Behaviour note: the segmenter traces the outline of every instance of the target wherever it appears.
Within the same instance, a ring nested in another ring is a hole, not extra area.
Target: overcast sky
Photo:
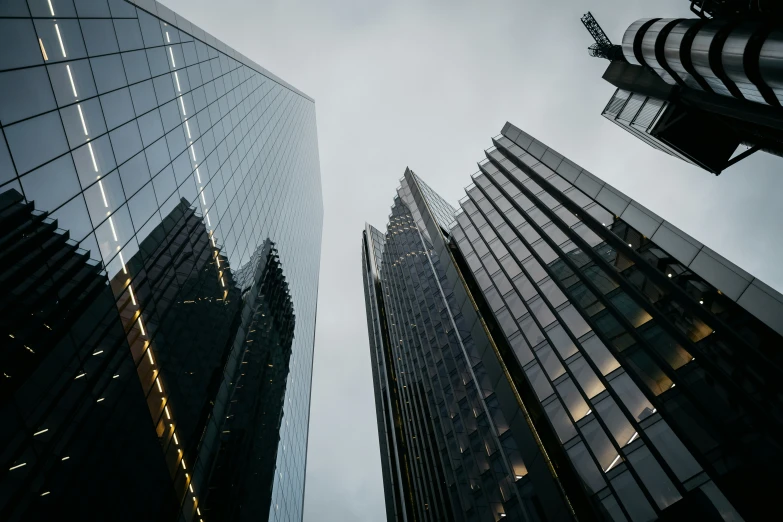
[[[455,205],[482,155],[507,119],[779,290],[783,290],[779,231],[783,218],[783,159],[758,153],[717,177],[649,148],[599,115],[615,89],[600,78],[608,62],[587,56],[586,48],[592,41],[578,19],[589,7],[614,43],[620,43],[625,28],[641,17],[689,17],[688,0],[593,0],[482,0],[163,0],[166,5],[316,99],[325,212],[305,507],[305,522],[377,521],[385,517],[361,276],[360,236],[365,220],[383,230],[398,182],[407,165]]]

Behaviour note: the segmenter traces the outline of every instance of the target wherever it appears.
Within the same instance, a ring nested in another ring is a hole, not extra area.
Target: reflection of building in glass
[[[783,460],[780,352],[783,330],[783,296],[515,126],[507,124],[494,142],[453,218],[439,217],[443,203],[416,175],[406,170],[385,235],[369,226],[363,237],[364,276],[388,517],[392,520],[437,520],[445,517],[454,520],[763,520],[776,510],[776,493],[783,485],[778,470]]]
[[[127,261],[126,272],[120,272],[110,281],[115,294],[120,295],[117,304],[149,410],[179,499],[184,499],[185,509],[191,508],[189,490],[204,482],[210,468],[200,460],[209,457],[208,449],[215,445],[218,436],[213,426],[208,432],[207,426],[220,422],[212,419],[213,405],[219,400],[222,377],[236,333],[242,302],[227,260],[211,242],[205,224],[184,198],[141,243],[139,252]]]
[[[225,401],[216,403],[213,418],[223,420],[217,431],[220,437],[219,448],[210,479],[205,500],[205,509],[219,520],[257,520],[258,513],[269,512],[277,452],[286,450],[280,446],[279,429],[283,419],[283,409],[295,324],[295,317],[286,281],[274,245],[267,240],[245,269],[247,278],[243,285],[243,309],[238,332],[245,335],[237,335],[229,362],[224,373]]]
[[[0,386],[2,476],[0,480],[0,511],[4,520],[43,520],[61,517],[64,512],[94,513],[98,518],[109,517],[130,520],[174,520],[179,503],[152,427],[136,370],[104,271],[47,214],[36,211],[14,189],[0,193],[0,264],[3,268],[2,319],[3,350]]]
[[[0,481],[27,478],[0,494],[0,517],[28,517],[26,502],[9,503],[8,491],[53,510],[62,494],[85,501],[79,512],[88,518],[170,520],[179,512],[184,519],[212,521],[202,502],[220,439],[214,418],[238,329],[242,324],[244,279],[233,268],[250,266],[266,240],[273,241],[288,285],[289,306],[296,311],[288,374],[274,393],[285,397],[277,444],[270,439],[269,454],[275,470],[267,512],[270,520],[299,519],[302,513],[322,212],[314,105],[313,100],[155,1],[106,3],[16,2],[0,7],[0,194],[14,189],[24,197],[20,205],[32,204],[66,231],[70,242],[102,269],[117,328],[125,327],[124,352],[142,392],[122,400],[148,402],[122,407],[133,414],[139,446],[120,436],[111,448],[92,443],[93,452],[66,461],[90,471],[87,460],[118,463],[123,499],[106,512],[111,493],[90,504],[79,476],[61,475],[58,468],[28,465],[13,469],[19,457],[8,446]],[[56,449],[70,452],[70,438],[52,437],[67,425],[55,417],[33,441],[37,456]],[[17,440],[32,426],[8,424],[7,441]],[[147,467],[128,464],[120,474],[119,448]],[[152,455],[143,444],[153,433],[158,436]],[[128,384],[126,370],[112,382]],[[116,408],[111,394],[99,404]],[[113,379],[102,368],[94,379]],[[155,495],[145,496],[148,483],[154,485]],[[31,261],[25,271],[44,270]],[[108,490],[108,477],[96,491]],[[60,364],[48,357],[41,364]],[[169,471],[163,483],[156,476]],[[54,386],[44,379],[35,385]],[[124,503],[138,503],[124,511]]]
[[[716,174],[758,150],[783,156],[783,86],[780,63],[783,58],[783,8],[780,3],[739,0],[692,0],[690,9],[700,17],[693,19],[670,19],[654,18],[638,20],[629,26],[623,37],[621,46],[612,44],[589,12],[581,20],[596,41],[589,49],[591,55],[612,61],[602,77],[618,89],[601,114],[651,146]]]

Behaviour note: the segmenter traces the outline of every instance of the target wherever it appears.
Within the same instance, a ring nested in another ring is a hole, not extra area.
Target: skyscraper
[[[622,45],[613,45],[589,12],[581,19],[596,41],[590,48],[590,54],[612,61],[602,77],[618,89],[602,112],[603,116],[652,146],[716,174],[759,150],[783,156],[783,85],[779,78],[783,44],[783,10],[779,3],[738,0],[698,0],[690,2],[692,11],[700,18],[687,19],[655,18],[638,20],[629,26],[622,38]]]
[[[762,520],[775,511],[781,480],[777,471],[783,456],[780,403],[783,296],[666,221],[511,124],[506,124],[487,153],[455,213],[415,173],[406,169],[385,234],[368,225],[363,235],[364,282],[388,520],[602,520],[639,522],[653,520]]]
[[[322,214],[314,100],[155,1],[7,1],[0,5],[0,257],[3,269],[0,425],[0,516],[5,520],[41,520],[71,514],[90,520],[298,520],[302,517]]]

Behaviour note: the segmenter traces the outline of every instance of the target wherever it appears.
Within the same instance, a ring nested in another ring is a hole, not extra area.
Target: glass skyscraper
[[[41,520],[69,515],[91,520],[302,520],[322,216],[322,205],[314,100],[153,0],[13,0],[0,3],[0,237],[2,351],[0,389],[0,519]]]
[[[456,212],[409,169],[405,173],[385,233],[368,225],[363,234],[363,272],[388,520],[597,520],[641,522],[655,520],[765,520],[774,515],[781,484],[781,346],[783,330],[783,296],[682,231],[510,123],[493,141]]]

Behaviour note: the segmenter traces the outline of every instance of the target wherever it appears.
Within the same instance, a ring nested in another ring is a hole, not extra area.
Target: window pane
[[[160,25],[159,20],[144,11],[137,10],[138,18],[145,46],[146,47],[151,47],[163,45],[163,38]]]
[[[99,93],[104,93],[127,85],[122,60],[120,54],[114,54],[90,59],[90,62],[95,80],[96,85]]]
[[[590,409],[589,407],[582,397],[571,379],[568,378],[555,386],[572,417],[576,421],[577,421],[584,417]]]
[[[35,201],[35,208],[40,210],[47,211],[53,210],[75,195],[81,190],[70,155],[66,155],[22,177],[21,181],[27,201]]]
[[[105,175],[116,167],[115,161],[108,135],[104,135],[74,150],[72,154],[82,188],[86,188],[96,182],[100,176]]]
[[[141,229],[142,225],[157,211],[158,205],[155,196],[152,184],[148,184],[129,200],[128,205],[132,220],[136,230]]]
[[[100,135],[106,132],[105,120],[100,102],[97,98],[95,98],[60,109],[60,113],[67,137],[71,148],[75,148]]]
[[[645,445],[628,455],[628,459],[633,467],[639,475],[642,481],[660,509],[664,509],[681,498],[681,496],[676,489],[657,461],[653,457],[650,451]]]
[[[612,397],[607,397],[595,404],[595,409],[603,420],[612,435],[619,446],[623,447],[629,443],[636,432],[621,411]]]
[[[49,216],[58,221],[58,227],[66,230],[70,233],[70,238],[76,241],[81,241],[92,232],[92,224],[85,205],[84,198],[80,195],[78,195]]]
[[[701,471],[701,468],[694,458],[671,429],[666,422],[661,420],[645,429],[645,432],[679,479],[684,481]]]
[[[523,366],[533,360],[533,355],[529,346],[521,334],[518,333],[509,338],[509,342],[519,362],[520,366]]]
[[[624,373],[609,381],[609,383],[633,416],[640,421],[652,414],[652,406],[636,385],[626,373]]]
[[[533,258],[529,258],[523,265],[525,269],[530,276],[533,281],[537,282],[544,278],[547,274],[538,262]]]
[[[557,307],[566,301],[567,298],[557,286],[552,279],[547,279],[539,285],[540,292],[549,299],[550,303],[553,307]]]
[[[510,314],[507,309],[503,309],[503,310],[496,314],[498,321],[506,336],[509,336],[518,331],[517,327],[516,322]]]
[[[140,152],[130,160],[121,166],[119,170],[121,180],[124,190],[125,195],[128,199],[139,190],[144,185],[150,180],[150,175],[145,154]]]
[[[554,315],[546,303],[539,296],[527,302],[531,312],[535,315],[542,327],[546,327],[554,321]]]
[[[525,370],[525,372],[531,384],[539,398],[539,400],[543,400],[553,393],[552,386],[538,364],[534,364]]]
[[[551,381],[556,379],[565,373],[565,370],[552,349],[546,342],[537,351],[537,355]]]
[[[602,469],[606,471],[614,462],[615,466],[619,460],[616,460],[618,453],[612,445],[609,438],[597,421],[594,419],[589,422],[580,428],[584,437]]]
[[[77,101],[86,99],[95,96],[97,93],[88,59],[49,65],[47,68],[57,102],[60,107]]]
[[[630,515],[633,522],[646,522],[658,519],[656,514],[644,496],[639,486],[635,481],[629,472],[626,471],[616,477],[611,481],[617,492],[623,505]]]
[[[594,335],[589,338],[581,341],[581,345],[602,374],[606,375],[620,366],[619,364],[609,351],[597,336]]]
[[[34,30],[32,21],[28,19],[0,19],[0,49],[4,50],[0,54],[0,70],[43,64],[43,59]]]
[[[150,171],[154,175],[170,163],[170,157],[165,139],[161,139],[148,147],[145,151]]]
[[[38,19],[34,21],[36,31],[46,53],[47,62],[50,63],[87,57],[78,20],[57,18],[57,20],[48,20]],[[36,51],[41,57],[41,44],[36,46],[34,42],[28,52]]]
[[[175,191],[177,187],[172,167],[168,166],[153,178],[153,183],[157,198],[160,201],[164,201]]]
[[[567,450],[569,456],[587,489],[590,495],[600,490],[606,486],[603,476],[592,458],[583,442],[579,442],[578,444]]]
[[[521,329],[528,341],[531,346],[537,346],[540,342],[544,340],[544,336],[539,328],[535,323],[531,316],[526,317],[520,324]]]
[[[109,130],[113,129],[129,121],[135,117],[133,106],[128,88],[124,88],[104,95],[100,98],[104,116]]]
[[[97,19],[81,18],[80,22],[82,29],[82,33],[87,49],[88,55],[93,56],[119,52],[119,48],[112,21],[108,19]]]
[[[153,109],[157,106],[157,102],[154,90],[152,80],[147,80],[131,86],[130,91],[132,98],[134,108],[136,115],[141,115]]]
[[[68,144],[63,129],[60,117],[58,112],[51,112],[4,128],[5,133],[18,173],[24,173],[68,151]]]
[[[128,159],[138,153],[142,148],[142,144],[138,127],[135,121],[131,121],[123,126],[111,132],[110,136],[116,159],[118,164],[122,164]]]
[[[568,363],[570,369],[582,389],[588,398],[591,398],[604,390],[604,386],[590,367],[584,357],[578,356]]]
[[[150,72],[145,51],[141,50],[122,53],[122,59],[127,79],[130,84],[145,80],[150,78]]]
[[[118,19],[113,21],[116,34],[120,50],[125,51],[137,49],[142,49],[144,45],[139,25],[137,19]]]
[[[563,359],[566,359],[576,353],[577,349],[574,343],[564,330],[563,327],[558,324],[547,332],[553,343]]]
[[[561,442],[564,443],[574,437],[577,433],[575,428],[571,421],[566,414],[561,402],[556,397],[555,400],[545,406],[544,408]]]
[[[561,317],[575,337],[579,338],[592,329],[590,327],[571,304],[559,311]]]
[[[163,136],[163,127],[159,111],[155,109],[137,119],[137,121],[141,135],[143,145],[147,147],[158,139]]]
[[[0,111],[0,120],[4,125],[48,111],[56,108],[55,100],[46,71],[44,67],[31,68],[0,73]]]

